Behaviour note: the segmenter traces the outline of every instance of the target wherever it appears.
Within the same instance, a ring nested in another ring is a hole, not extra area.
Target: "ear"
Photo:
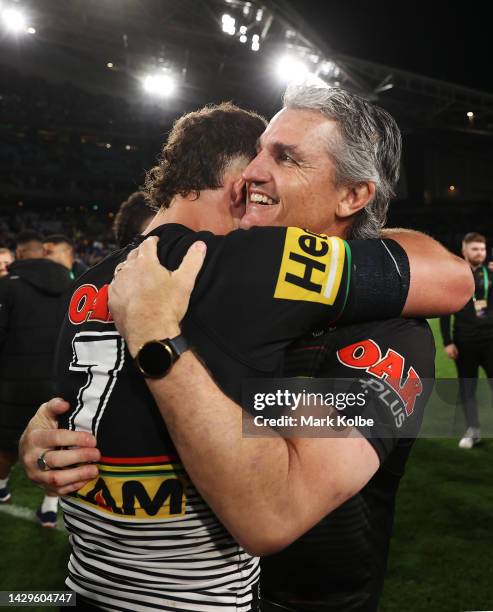
[[[190,201],[195,201],[199,199],[200,195],[200,191],[198,190],[191,190],[191,191],[185,194],[181,194],[184,199],[186,199]]]
[[[336,208],[336,216],[343,218],[350,217],[369,204],[373,199],[375,195],[376,187],[374,182],[369,181],[367,182],[363,182],[341,188],[340,195]]]
[[[230,189],[230,195],[231,203],[235,206],[237,206],[244,203],[246,198],[245,188],[246,186],[246,181],[241,177],[232,183]]]

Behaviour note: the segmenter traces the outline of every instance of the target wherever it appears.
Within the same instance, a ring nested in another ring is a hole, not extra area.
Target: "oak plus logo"
[[[380,400],[389,407],[394,417],[396,426],[401,427],[407,418],[413,414],[416,401],[423,391],[422,382],[414,367],[410,366],[406,372],[406,360],[401,354],[392,349],[388,349],[384,356],[378,344],[371,339],[367,339],[353,344],[337,351],[337,358],[343,365],[356,369],[362,370],[376,378],[362,381],[362,385],[366,388],[371,388],[377,393]]]
[[[91,284],[84,284],[77,289],[72,296],[69,307],[69,318],[72,324],[77,325],[91,321],[95,321],[105,323],[112,323],[113,319],[108,308],[108,284],[103,285],[100,289]]]

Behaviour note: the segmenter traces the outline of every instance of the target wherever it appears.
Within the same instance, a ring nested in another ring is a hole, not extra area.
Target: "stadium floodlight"
[[[36,33],[36,29],[33,27],[29,27],[28,29],[27,27],[27,32],[32,35]]]
[[[299,58],[295,57],[296,56],[284,55],[279,61],[277,65],[277,72],[280,79],[286,84],[290,83],[298,85],[314,85],[320,87],[327,87],[328,85],[325,81],[309,70],[308,66]]]
[[[251,47],[252,51],[258,51],[260,48],[260,38],[258,34],[254,34],[252,37],[252,43]]]
[[[235,19],[228,14],[223,14],[222,17],[222,28],[223,32],[230,35],[234,35],[236,33],[236,29],[235,24],[236,23]]]
[[[247,41],[247,36],[245,35],[241,35],[239,39],[241,43],[246,43]]]
[[[470,111],[468,113],[467,111],[467,116],[469,119],[473,119],[474,117],[474,112]]]
[[[143,89],[150,95],[158,97],[166,97],[170,96],[175,92],[177,85],[176,81],[170,74],[162,73],[158,73],[154,74],[150,74],[144,77],[143,82]]]
[[[285,55],[278,61],[277,68],[277,72],[282,81],[287,83],[291,82],[300,83],[304,82],[309,73],[308,67],[299,59],[293,56]]]
[[[14,33],[27,32],[27,24],[25,15],[17,9],[13,8],[8,8],[3,10],[1,15],[4,26],[9,30]]]

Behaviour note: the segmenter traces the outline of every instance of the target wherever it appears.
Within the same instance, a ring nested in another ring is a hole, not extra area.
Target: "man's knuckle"
[[[49,475],[48,480],[48,484],[54,487],[57,487],[62,484],[60,478],[58,474],[54,473],[53,473]]]

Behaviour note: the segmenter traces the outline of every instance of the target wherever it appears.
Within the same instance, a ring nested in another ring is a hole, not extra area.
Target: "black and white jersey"
[[[127,257],[128,247],[113,254],[77,280],[60,337],[57,364],[58,393],[72,404],[63,426],[94,433],[102,454],[99,477],[62,501],[73,550],[69,566],[68,586],[93,604],[108,610],[244,611],[256,608],[259,561],[245,552],[224,529],[188,479],[153,398],[115,328],[106,299],[116,265]],[[282,370],[284,350],[293,340],[312,330],[325,328],[336,320],[369,318],[395,316],[401,312],[410,282],[406,255],[394,241],[357,241],[349,243],[296,228],[255,228],[218,237],[206,232],[196,233],[178,224],[160,226],[151,233],[160,237],[158,250],[161,263],[175,270],[191,244],[200,239],[208,243],[207,258],[197,280],[183,328],[188,341],[200,355],[223,390],[239,401],[242,377],[278,376]],[[367,273],[372,259],[372,275]]]

